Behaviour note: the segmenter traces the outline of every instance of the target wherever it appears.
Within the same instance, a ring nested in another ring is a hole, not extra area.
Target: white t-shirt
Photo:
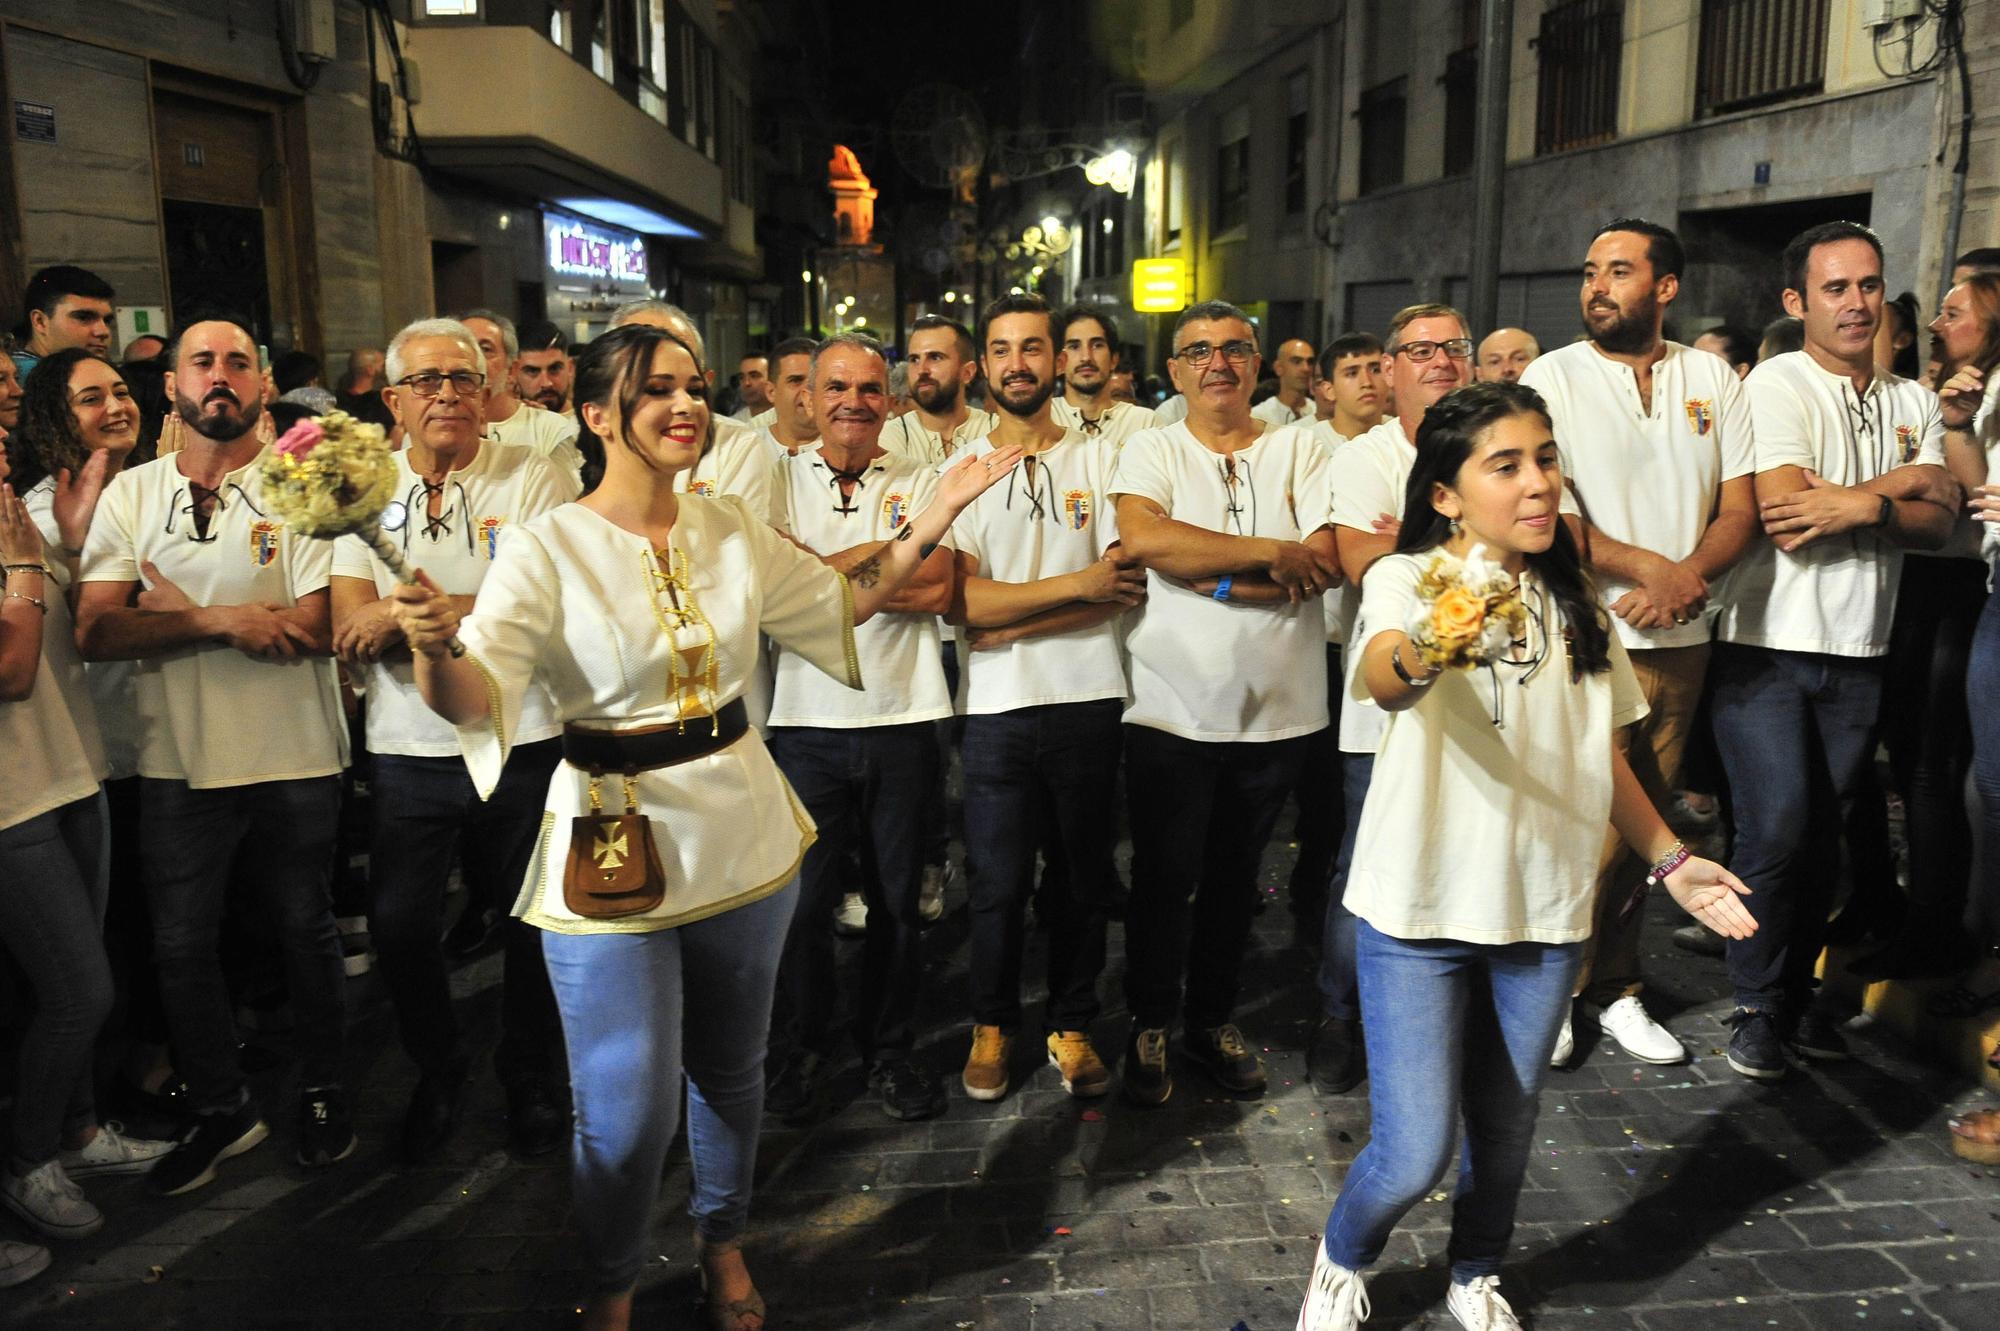
[[[880,612],[853,630],[863,688],[855,691],[830,678],[811,661],[779,645],[769,725],[856,728],[935,720],[953,713],[942,669],[936,616],[926,613]],[[938,482],[933,467],[886,453],[875,457],[850,496],[843,497],[818,443],[782,460],[772,476],[772,504],[779,528],[822,556],[887,539],[931,502]]]
[[[1864,395],[1857,395],[1849,379],[1825,370],[1805,351],[1780,355],[1758,365],[1744,381],[1753,412],[1758,472],[1794,465],[1809,469],[1837,485],[1857,486],[1907,463],[1942,465],[1943,430],[1935,395],[1917,383],[1879,372]],[[1793,554],[1782,554],[1770,540],[1757,542],[1733,574],[1716,634],[1723,641],[1782,650],[1859,657],[1886,655],[1903,551],[1869,530],[1820,540]]]
[[[1733,370],[1722,358],[1669,341],[1652,370],[1651,411],[1642,404],[1632,367],[1604,355],[1588,341],[1562,346],[1535,359],[1519,381],[1540,393],[1549,406],[1564,473],[1591,524],[1613,539],[1680,561],[1692,553],[1706,532],[1723,482],[1755,474],[1756,464],[1749,399]],[[1629,650],[1697,645],[1710,640],[1710,625],[1703,615],[1686,624],[1640,630],[1613,616],[1613,630]],[[1595,576],[1607,607],[1633,589],[1634,584],[1601,573]]]
[[[16,701],[0,701],[0,753],[5,753],[6,777],[0,781],[0,828],[10,828],[95,793],[109,771],[83,663],[77,654],[73,621],[61,587],[45,576],[40,597],[47,607],[41,614],[41,647],[29,697]],[[23,890],[23,884],[8,882],[5,890]],[[53,566],[57,562],[46,550],[42,557]]]
[[[714,419],[715,435],[711,445],[693,467],[675,478],[676,491],[707,496],[732,495],[744,499],[753,512],[768,519],[772,511],[771,478],[775,458],[765,442],[768,435],[725,416]]]
[[[1251,415],[1277,426],[1296,424],[1312,425],[1316,414],[1314,405],[1309,395],[1301,409],[1294,411],[1276,394],[1251,408]]]
[[[1187,400],[1184,395],[1175,393],[1153,409],[1155,426],[1162,427],[1184,420],[1187,415]]]
[[[1122,400],[1108,399],[1094,418],[1097,430],[1090,429],[1082,412],[1070,404],[1059,392],[1051,400],[1052,417],[1064,430],[1073,430],[1107,443],[1115,452],[1132,434],[1155,425],[1154,414],[1151,410]]]
[[[131,661],[82,662],[106,762],[105,779],[123,779],[137,774],[139,723],[134,701],[136,663]],[[61,549],[60,529],[54,514],[55,478],[45,477],[22,498],[26,508],[51,550]],[[51,556],[48,560],[54,587],[67,592],[72,579],[66,561]]]
[[[959,515],[951,530],[958,550],[979,560],[978,577],[1013,583],[1031,582],[1086,568],[1117,541],[1116,515],[1106,488],[1116,455],[1109,441],[1072,431],[1034,456],[1034,477],[1020,464]],[[1036,636],[995,648],[961,652],[959,709],[968,714],[990,714],[1030,706],[1127,697],[1118,623],[1115,618],[1089,628]],[[990,438],[973,444],[974,453],[990,451]]]
[[[934,466],[956,457],[967,445],[988,435],[997,421],[991,413],[977,409],[970,409],[966,418],[949,437],[926,428],[918,411],[912,410],[885,422],[879,441],[880,447],[905,459]]]
[[[748,422],[753,428],[762,429],[769,429],[776,416],[776,408],[774,404],[751,417]]]
[[[582,457],[575,444],[579,431],[577,420],[572,414],[531,406],[524,401],[518,404],[514,413],[503,421],[488,421],[486,427],[488,437],[510,444],[525,446],[554,462],[560,470],[573,476],[581,475]]]
[[[1446,938],[1481,944],[1578,942],[1591,934],[1596,872],[1612,805],[1612,732],[1644,716],[1648,710],[1621,643],[1610,638],[1611,669],[1572,682],[1558,608],[1531,573],[1523,577],[1523,598],[1541,622],[1530,629],[1530,651],[1543,655],[1538,666],[1507,665],[1443,675],[1412,707],[1389,715],[1379,745],[1346,889],[1345,906],[1385,934],[1404,939]],[[1366,580],[1360,624],[1367,637],[1405,627],[1418,603],[1416,588],[1426,556],[1392,555],[1377,561]],[[1343,710],[1381,711],[1356,680]],[[1363,654],[1365,639],[1357,637],[1354,655]],[[1494,722],[1497,693],[1502,725]]]
[[[274,662],[258,660],[221,643],[203,641],[140,661],[134,673],[139,735],[137,773],[146,777],[183,780],[197,790],[337,774],[346,763],[347,728],[338,699],[334,664],[330,657],[300,657]],[[333,542],[294,536],[275,516],[267,516],[257,476],[265,450],[223,480],[205,539],[198,535],[192,514],[193,498],[176,453],[119,473],[99,502],[82,560],[80,581],[146,583],[139,565],[150,562],[199,606],[271,603],[286,607],[328,586]]]
[[[1132,698],[1123,719],[1193,740],[1267,742],[1308,734],[1327,726],[1323,611],[1312,601],[1271,606],[1221,602],[1148,572],[1148,602],[1127,619]],[[1113,497],[1128,494],[1152,499],[1176,521],[1230,534],[1299,541],[1327,523],[1326,455],[1306,429],[1268,427],[1260,438],[1228,459],[1202,445],[1184,423],[1137,432],[1119,452],[1109,488]],[[1233,487],[1224,477],[1232,462],[1236,479]]]
[[[493,561],[521,524],[572,499],[575,481],[559,473],[553,462],[525,447],[485,440],[468,466],[450,472],[436,520],[428,519],[425,483],[409,466],[407,451],[397,453],[397,501],[405,508],[401,529],[385,534],[412,564],[427,573],[449,595],[476,596]],[[371,753],[454,759],[461,752],[456,729],[425,704],[415,684],[413,661],[402,653],[366,666],[361,677],[366,694],[366,746]],[[388,596],[396,580],[358,536],[344,536],[334,543],[332,575],[369,581],[378,596]],[[561,729],[546,691],[536,686],[527,690],[514,742],[529,743],[554,737]]]

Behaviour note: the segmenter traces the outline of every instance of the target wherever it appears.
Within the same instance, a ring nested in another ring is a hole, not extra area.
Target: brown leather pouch
[[[599,812],[597,778],[592,779],[591,793],[592,813],[574,817],[564,880],[564,903],[571,912],[584,919],[613,919],[645,913],[658,907],[665,896],[665,879],[650,820],[637,810],[631,777],[626,778],[627,809],[621,815]]]

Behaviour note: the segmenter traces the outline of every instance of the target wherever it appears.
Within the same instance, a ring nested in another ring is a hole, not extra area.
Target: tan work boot
[[[996,1101],[1004,1097],[1009,1087],[1008,1062],[1011,1039],[996,1025],[974,1025],[971,1050],[962,1074],[962,1083],[968,1098],[980,1101]]]
[[[1087,1033],[1079,1031],[1058,1031],[1047,1036],[1046,1045],[1050,1063],[1060,1071],[1064,1090],[1075,1098],[1093,1098],[1105,1095],[1109,1088],[1109,1071],[1095,1050]]]

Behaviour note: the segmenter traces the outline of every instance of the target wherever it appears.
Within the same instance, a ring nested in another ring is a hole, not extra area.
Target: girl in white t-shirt
[[[1539,1092],[1591,920],[1596,862],[1607,821],[1649,861],[1676,901],[1726,937],[1744,937],[1756,927],[1735,895],[1748,890],[1717,863],[1690,856],[1661,820],[1613,743],[1614,728],[1644,715],[1644,704],[1557,507],[1563,482],[1549,418],[1540,396],[1519,384],[1493,383],[1458,389],[1429,410],[1419,431],[1397,550],[1370,569],[1352,648],[1364,652],[1352,697],[1391,714],[1378,751],[1345,899],[1359,919],[1357,953],[1374,1129],[1333,1208],[1298,1323],[1299,1331],[1350,1331],[1369,1311],[1362,1276],[1406,1210],[1432,1189],[1449,1162],[1460,1115],[1468,1126],[1449,1249],[1454,1279],[1446,1305],[1464,1327],[1518,1327],[1497,1285],[1526,1163]],[[1418,659],[1405,629],[1419,606],[1418,580],[1437,550],[1463,557],[1478,547],[1513,574],[1529,616],[1527,631],[1496,664],[1469,671],[1436,671]]]

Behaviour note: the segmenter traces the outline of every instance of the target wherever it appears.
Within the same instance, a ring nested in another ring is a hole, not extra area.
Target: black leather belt
[[[595,775],[644,771],[677,765],[715,753],[736,741],[749,730],[747,710],[740,699],[727,704],[714,718],[693,718],[683,726],[668,724],[623,730],[601,730],[565,725],[561,737],[563,757],[570,765]]]

